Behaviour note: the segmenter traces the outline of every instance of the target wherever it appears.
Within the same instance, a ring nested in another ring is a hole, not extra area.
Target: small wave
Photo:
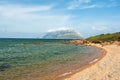
[[[88,63],[91,64],[99,60],[97,59],[95,59],[92,61]]]
[[[71,72],[67,72],[63,74],[58,77],[62,77],[73,73]]]

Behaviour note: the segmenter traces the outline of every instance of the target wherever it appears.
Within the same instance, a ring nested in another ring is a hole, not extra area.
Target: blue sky
[[[120,0],[0,0],[0,37],[39,37],[49,30],[54,30],[62,28],[68,28],[76,30],[80,32],[80,33],[83,37],[87,37],[103,33],[111,33],[120,31]]]

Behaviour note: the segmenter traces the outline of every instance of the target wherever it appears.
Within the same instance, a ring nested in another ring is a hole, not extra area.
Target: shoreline
[[[120,71],[119,73],[120,67],[119,67],[120,65],[120,60],[117,59],[120,59],[119,58],[120,54],[113,55],[115,54],[112,53],[120,53],[120,46],[115,45],[117,44],[112,44],[106,45],[102,47],[102,45],[98,44],[92,44],[94,43],[88,45],[91,46],[97,47],[104,50],[104,52],[103,56],[99,59],[92,62],[91,63],[91,64],[87,66],[83,69],[65,78],[64,80],[120,80]],[[116,59],[119,61],[118,62],[119,63],[115,63],[117,62],[116,60]],[[116,66],[113,65],[115,64],[117,64],[117,69]],[[115,71],[118,73],[113,72]],[[113,56],[114,58],[114,59],[112,58]],[[116,77],[115,75],[116,73]],[[112,64],[109,64],[110,63]]]
[[[100,53],[102,54],[98,56],[91,59],[92,60],[87,60],[86,63],[82,64],[84,65],[76,64],[72,64],[67,67],[63,67],[65,66],[61,67],[58,71],[57,69],[55,73],[55,71],[51,73],[49,74],[51,75],[43,76],[41,77],[39,70],[40,70],[39,67],[35,66],[29,66],[31,67],[27,66],[26,68],[26,66],[22,68],[17,67],[19,68],[17,69],[21,71],[24,70],[24,73],[24,74],[20,74],[19,76],[18,74],[20,73],[16,72],[15,74],[16,75],[18,76],[15,76],[14,78],[14,74],[13,75],[12,72],[12,71],[15,72],[15,70],[18,68],[14,69],[14,66],[12,69],[8,69],[8,73],[10,74],[12,74],[9,76],[8,77],[6,73],[5,76],[6,76],[5,78],[4,75],[1,77],[8,79],[6,77],[7,77],[10,79],[16,80],[14,79],[19,80],[23,79],[22,80],[28,79],[35,80],[62,80],[73,75],[74,74],[88,67],[88,66],[93,64],[94,62],[99,61],[95,59],[99,58],[98,59],[102,56],[103,56],[103,49]],[[80,57],[79,56],[75,56],[74,58],[78,58],[78,60],[77,60],[78,62]],[[24,76],[24,75],[25,74],[26,75],[28,76]],[[12,75],[13,76],[11,78],[11,75]],[[85,59],[88,57],[84,58]],[[35,72],[38,71],[37,73]],[[51,66],[53,66],[52,64]],[[31,68],[31,72],[30,70]]]
[[[72,80],[70,78],[76,74],[77,73],[81,72],[86,69],[92,66],[93,65],[94,65],[106,56],[107,52],[107,51],[100,46],[98,46],[95,44],[90,44],[88,45],[87,43],[87,46],[91,46],[96,47],[102,50],[103,51],[101,56],[97,58],[96,58],[90,62],[84,65],[80,68],[74,70],[74,71],[63,73],[65,74],[58,75],[60,76],[56,79],[54,80]]]

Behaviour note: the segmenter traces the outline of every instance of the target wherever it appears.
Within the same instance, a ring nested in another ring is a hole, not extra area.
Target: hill
[[[120,41],[120,32],[115,32],[117,33],[113,33],[103,34],[99,35],[88,38],[85,40],[92,41],[103,41],[101,42],[110,41]]]

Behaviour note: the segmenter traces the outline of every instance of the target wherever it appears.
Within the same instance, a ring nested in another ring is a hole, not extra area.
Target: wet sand
[[[83,70],[78,72],[71,76],[65,79],[66,80],[120,80],[120,46],[116,45],[117,44],[113,44],[107,45],[102,47],[101,45],[97,44],[91,44],[89,45],[96,46],[105,50],[107,51],[105,52],[107,52],[105,56],[100,60],[99,61],[95,60],[92,62],[91,63],[97,62],[91,66],[90,66]]]

